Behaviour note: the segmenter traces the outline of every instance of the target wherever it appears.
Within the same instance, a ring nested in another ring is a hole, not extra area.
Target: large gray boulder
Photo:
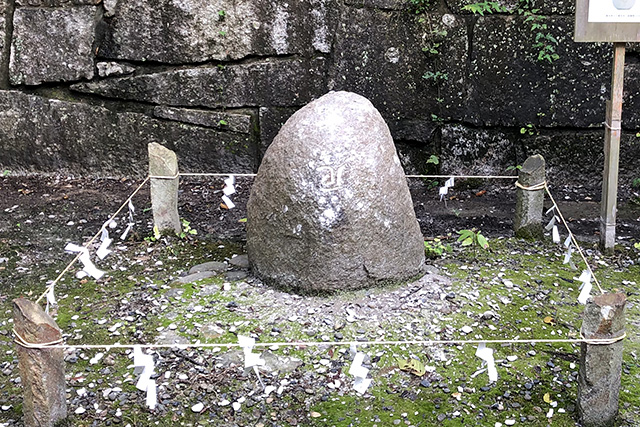
[[[375,107],[364,97],[349,92],[332,92],[309,104],[297,112],[288,120],[267,150],[254,183],[248,203],[247,248],[251,265],[255,273],[266,282],[282,288],[309,293],[326,293],[341,290],[350,290],[406,280],[424,272],[424,252],[423,239],[416,219],[410,194],[388,127]]]

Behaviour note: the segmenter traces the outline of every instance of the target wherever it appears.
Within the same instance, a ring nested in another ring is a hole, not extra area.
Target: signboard
[[[640,22],[640,1],[632,0],[590,0],[588,14],[588,22]]]
[[[640,42],[640,0],[576,0],[576,15],[574,41],[579,42]]]

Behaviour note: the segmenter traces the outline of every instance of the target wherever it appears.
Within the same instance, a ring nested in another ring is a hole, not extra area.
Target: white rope
[[[385,345],[440,345],[451,344],[458,345],[471,344],[476,345],[481,343],[494,344],[568,343],[572,344],[583,343],[595,345],[609,345],[622,340],[626,337],[626,332],[621,336],[609,339],[587,339],[583,337],[579,339],[505,339],[485,340],[481,339],[471,340],[418,340],[396,341],[338,341],[304,342],[271,342],[255,343],[253,347],[303,347]],[[151,349],[158,348],[227,348],[242,347],[241,343],[202,343],[180,344],[97,344],[74,345],[49,343],[29,343],[17,333],[14,328],[13,332],[16,337],[15,343],[28,348],[38,348],[49,349],[53,348],[70,349],[125,349],[137,347],[142,347]]]
[[[500,176],[484,175],[480,176],[462,175],[405,175],[406,178],[431,178],[429,179],[445,178],[474,179],[517,179],[519,176]],[[149,178],[156,179],[174,179],[180,176],[201,176],[226,177],[230,176],[243,177],[254,177],[258,174],[252,173],[185,173],[181,172],[173,176],[164,176],[150,175]]]
[[[596,277],[595,276],[590,266],[575,237],[571,231],[558,205],[552,195],[550,191],[546,182],[545,181],[544,187],[551,200],[569,235],[573,243],[586,266],[590,273],[596,285],[602,294],[606,294],[605,293]]]
[[[48,293],[55,285],[71,268],[76,261],[82,256],[82,252],[79,252],[60,274],[54,279],[46,289],[44,293],[36,300],[36,303],[39,303]],[[142,187],[145,184],[149,181],[149,177],[146,177],[144,180],[125,201],[120,207],[109,219],[106,223],[110,223],[129,203],[132,199],[139,191]],[[102,227],[83,247],[87,248],[100,236],[102,232]]]

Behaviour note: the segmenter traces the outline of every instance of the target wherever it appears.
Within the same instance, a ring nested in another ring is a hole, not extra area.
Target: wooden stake
[[[23,403],[23,420],[26,427],[38,426],[51,427],[60,421],[66,418],[67,414],[63,350],[59,348],[46,349],[36,348],[28,348],[18,344],[17,348],[20,376],[24,394]],[[23,298],[14,299],[13,315],[15,331],[28,343],[39,344],[56,342],[62,338],[62,332],[52,318],[42,310],[38,304]]]
[[[625,54],[625,43],[614,43],[614,54],[611,89],[612,99],[607,102],[605,129],[605,162],[603,176],[603,180],[600,225],[600,246],[607,252],[612,252],[615,245],[615,235],[617,200],[618,172],[620,145],[623,89]]]

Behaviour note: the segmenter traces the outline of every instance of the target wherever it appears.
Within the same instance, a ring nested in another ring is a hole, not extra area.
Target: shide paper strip
[[[440,201],[444,201],[444,196],[448,194],[448,189],[453,187],[455,182],[453,177],[451,177],[445,182],[444,186],[439,188]]]
[[[124,231],[120,236],[120,240],[124,241],[127,237],[132,228],[135,224],[134,218],[135,208],[130,199],[128,203],[129,215],[129,221]]]
[[[490,382],[496,382],[498,378],[497,370],[495,364],[493,353],[493,349],[486,347],[486,343],[480,343],[476,351],[476,356],[483,360],[484,364],[486,362],[489,379]]]
[[[108,248],[112,242],[112,238],[111,240],[107,229],[107,224],[103,225],[101,233],[101,246],[97,249],[96,254],[100,260],[105,258],[108,254],[112,252]]]
[[[560,237],[559,233],[558,228],[555,224],[552,229],[552,238],[554,243],[559,244],[560,242]]]
[[[591,280],[592,278],[591,272],[587,270],[583,270],[583,271],[579,278],[573,278],[583,283],[580,287],[581,291],[578,298],[578,302],[582,304],[586,304],[587,300],[589,299],[592,288]]]
[[[224,195],[229,196],[235,193],[236,193],[235,186],[234,188],[235,181],[235,177],[232,175],[230,176],[224,180],[225,186],[223,190]]]
[[[228,209],[232,209],[236,206],[235,205],[228,196],[224,195],[222,197],[223,202],[224,202]]]
[[[370,385],[373,380],[365,378],[369,374],[369,369],[362,366],[364,360],[365,354],[361,352],[356,352],[354,359],[351,365],[349,370],[349,374],[355,377],[353,385],[354,390],[360,394],[364,394]]]
[[[255,345],[255,339],[249,337],[238,335],[238,342],[243,351],[245,358],[245,368],[260,366],[264,366],[266,362],[260,356],[260,354],[252,353],[252,350]]]
[[[133,353],[134,374],[141,374],[136,384],[136,388],[147,393],[146,396],[146,404],[150,409],[154,409],[157,403],[157,393],[155,380],[151,380],[151,377],[154,373],[154,363],[153,356],[149,354],[144,354],[140,346],[134,346]]]
[[[56,287],[52,285],[46,295],[46,304],[45,311],[48,315],[49,311],[49,307],[57,304],[57,303],[54,292],[54,287]]]
[[[76,245],[72,243],[68,243],[65,247],[65,251],[76,253],[81,253],[79,260],[83,263],[83,267],[82,271],[91,276],[97,280],[101,278],[105,273],[102,271],[96,268],[91,259],[87,248]],[[76,277],[81,278],[86,276],[76,274]]]
[[[573,252],[573,246],[571,245],[569,245],[565,254],[564,261],[563,259],[563,264],[568,264],[571,260],[571,256]]]

